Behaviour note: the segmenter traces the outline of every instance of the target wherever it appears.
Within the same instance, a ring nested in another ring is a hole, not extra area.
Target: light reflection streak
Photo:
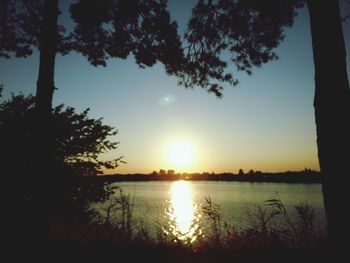
[[[178,242],[176,241],[179,240],[185,243],[193,243],[202,233],[200,229],[199,224],[200,215],[198,207],[193,200],[193,191],[190,183],[185,181],[176,181],[171,185],[170,192],[170,199],[166,211],[166,215],[168,223],[168,229],[163,229],[165,234],[171,234],[174,238],[174,242]]]

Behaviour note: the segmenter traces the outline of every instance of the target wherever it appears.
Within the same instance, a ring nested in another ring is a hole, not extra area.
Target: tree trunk
[[[47,242],[48,238],[49,200],[50,176],[52,164],[52,147],[53,143],[50,130],[50,119],[52,108],[52,100],[54,89],[54,74],[55,58],[57,50],[57,34],[58,4],[58,0],[46,0],[44,4],[44,10],[43,23],[41,28],[39,48],[40,52],[40,57],[39,74],[37,83],[36,102],[36,116],[34,142],[35,144],[33,148],[35,154],[36,160],[31,188],[32,205],[31,209],[32,217],[32,222],[34,233],[34,238],[41,244],[46,244],[41,242]]]
[[[315,94],[314,103],[317,134],[318,155],[323,181],[322,185],[323,189],[324,203],[327,217],[327,223],[328,237],[332,244],[340,248],[346,244],[342,243],[349,238],[349,232],[350,214],[347,210],[348,206],[348,189],[347,176],[349,175],[350,125],[350,94],[346,63],[346,53],[344,41],[338,0],[330,0],[326,1],[316,0],[307,0],[307,4],[309,11],[311,27],[313,52],[315,71]]]

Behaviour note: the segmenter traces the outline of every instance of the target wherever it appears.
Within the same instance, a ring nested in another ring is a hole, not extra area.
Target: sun
[[[169,146],[167,152],[167,158],[170,164],[175,168],[179,169],[188,167],[192,162],[195,156],[195,151],[193,145],[189,142],[181,140],[176,140],[169,144]]]

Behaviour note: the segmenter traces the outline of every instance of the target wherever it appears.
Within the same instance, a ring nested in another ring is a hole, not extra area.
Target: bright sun
[[[180,168],[184,168],[190,165],[193,160],[195,155],[195,151],[193,145],[190,143],[186,141],[182,141],[178,140],[171,143],[168,148],[167,155],[168,160],[173,167],[178,169]]]

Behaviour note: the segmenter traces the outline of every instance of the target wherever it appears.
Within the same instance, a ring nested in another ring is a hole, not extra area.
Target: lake
[[[205,233],[205,218],[203,214],[203,207],[208,207],[208,201],[212,201],[216,208],[220,213],[221,221],[235,226],[236,228],[241,229],[247,226],[251,223],[252,216],[257,212],[259,206],[265,208],[269,208],[265,201],[269,199],[280,199],[283,203],[290,217],[295,218],[295,206],[305,202],[311,206],[316,214],[315,221],[315,228],[320,229],[324,229],[326,224],[325,213],[323,204],[322,189],[321,184],[310,184],[264,183],[211,181],[150,181],[148,182],[123,182],[113,183],[113,185],[120,186],[125,194],[129,194],[133,205],[133,212],[134,224],[142,225],[152,232],[155,228],[162,229],[163,233],[175,235],[180,239],[192,238],[195,235]],[[105,210],[106,204],[98,206],[99,211],[103,214]]]

